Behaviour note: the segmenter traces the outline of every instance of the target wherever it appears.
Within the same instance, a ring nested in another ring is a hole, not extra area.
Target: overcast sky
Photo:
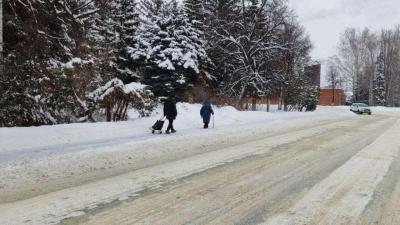
[[[323,60],[335,53],[335,48],[338,42],[340,34],[348,27],[354,27],[359,28],[368,27],[374,30],[378,30],[382,28],[388,28],[392,27],[396,24],[400,24],[400,0],[289,0],[292,9],[294,9],[299,17],[300,21],[306,29],[314,45],[314,49],[311,56],[318,60]]]

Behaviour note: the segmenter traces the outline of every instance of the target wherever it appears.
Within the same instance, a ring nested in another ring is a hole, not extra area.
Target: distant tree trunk
[[[288,110],[289,112],[289,106],[288,108],[287,102],[285,98],[289,99],[290,95],[289,97],[289,93],[287,93],[283,92],[282,95],[282,99],[283,111],[287,112]]]
[[[267,97],[267,112],[270,112],[270,109],[271,97],[269,94]]]
[[[373,88],[373,79],[370,80],[369,89],[369,104],[370,106],[374,105],[374,101]]]
[[[111,122],[112,120],[112,109],[113,107],[111,103],[108,103],[106,106],[106,118],[107,122]]]
[[[243,100],[245,96],[247,91],[246,92],[246,87],[243,87],[241,92],[237,103],[237,107],[239,110],[243,110]]]
[[[252,111],[256,111],[257,110],[257,106],[256,108],[257,104],[257,99],[258,98],[254,97],[252,99]]]
[[[278,110],[282,110],[283,100],[284,93],[283,92],[283,88],[281,87],[279,99],[278,104]]]
[[[119,110],[120,104],[118,100],[116,104],[111,110],[112,114],[112,121],[116,121],[116,119],[117,113],[115,113]]]
[[[335,102],[335,87],[332,87],[332,105],[336,105]]]

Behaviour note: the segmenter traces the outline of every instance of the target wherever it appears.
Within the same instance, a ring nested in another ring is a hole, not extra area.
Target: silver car
[[[372,114],[371,110],[368,105],[367,105],[363,103],[353,103],[350,108],[350,111],[360,114],[362,114],[366,113],[370,115]]]

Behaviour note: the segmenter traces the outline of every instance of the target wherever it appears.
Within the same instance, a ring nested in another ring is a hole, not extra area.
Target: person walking
[[[173,126],[173,122],[176,118],[177,114],[176,104],[174,100],[171,98],[167,98],[164,103],[164,107],[163,111],[164,115],[167,119],[169,123],[166,132],[168,134],[173,133],[177,132],[176,131]]]
[[[214,115],[214,112],[211,106],[210,101],[208,101],[208,100],[204,102],[202,107],[200,111],[200,114],[203,119],[204,127],[204,129],[207,129],[210,121],[211,115],[211,114]]]

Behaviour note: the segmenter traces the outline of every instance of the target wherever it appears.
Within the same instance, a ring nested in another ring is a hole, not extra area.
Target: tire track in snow
[[[291,200],[286,195],[296,195],[327,176],[336,168],[340,166],[365,146],[373,141],[392,120],[377,121],[368,119],[371,124],[360,121],[342,126],[294,142],[281,145],[270,152],[245,159],[197,174],[163,187],[154,191],[149,191],[121,204],[113,204],[89,211],[85,216],[64,221],[65,225],[74,224],[97,225],[103,224],[130,225],[136,224],[140,225],[191,224],[213,224],[217,225],[226,224],[257,224],[263,220],[258,220],[258,213],[273,208],[282,200],[289,204]],[[268,146],[268,141],[263,144]],[[248,217],[245,221],[243,217]]]
[[[40,225],[57,223],[66,218],[83,214],[83,210],[96,208],[100,205],[109,203],[119,199],[123,200],[136,195],[141,191],[148,189],[156,188],[165,183],[174,181],[218,166],[227,163],[254,155],[267,153],[274,147],[296,141],[338,128],[351,124],[356,125],[361,120],[336,122],[326,125],[314,127],[298,131],[291,132],[244,144],[198,155],[184,159],[136,171],[102,180],[84,185],[63,190],[12,203],[0,205],[0,224],[14,225],[15,224],[40,224]],[[22,214],[19,212],[29,212]]]
[[[12,202],[87,183],[93,182],[93,181],[123,174],[131,171],[181,159],[204,153],[259,140],[283,134],[290,130],[290,132],[331,124],[340,118],[330,119],[321,120],[317,119],[313,120],[296,121],[291,127],[282,127],[276,126],[270,127],[275,123],[261,124],[255,126],[252,130],[236,128],[228,135],[226,135],[226,130],[215,130],[200,134],[171,136],[144,141],[132,142],[128,144],[122,144],[111,147],[104,147],[97,149],[88,149],[84,152],[66,154],[61,156],[48,156],[43,159],[37,160],[33,157],[28,161],[24,161],[14,165],[2,168],[0,163],[0,182],[3,192],[0,192],[0,203]],[[342,121],[358,120],[359,121],[363,119],[362,117],[343,117]]]
[[[328,177],[315,186],[293,207],[285,213],[274,217],[266,221],[263,225],[284,225],[305,224],[309,225],[314,224],[334,225],[341,224],[361,224],[360,216],[368,204],[372,200],[375,189],[381,183],[389,169],[394,159],[398,156],[400,149],[400,122],[398,119],[396,123],[376,140],[357,154],[345,164],[334,172]]]

